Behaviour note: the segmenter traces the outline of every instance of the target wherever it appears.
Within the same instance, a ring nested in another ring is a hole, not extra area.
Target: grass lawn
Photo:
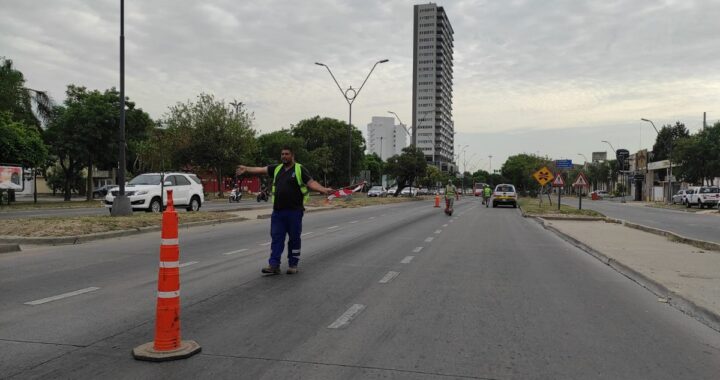
[[[103,207],[102,200],[96,200],[98,199],[90,201],[40,201],[36,204],[31,201],[26,201],[14,202],[9,205],[3,203],[0,207],[0,212],[5,211],[11,211],[54,208],[96,208]]]
[[[603,217],[604,215],[593,210],[584,209],[580,210],[575,207],[564,205],[562,205],[560,210],[558,210],[556,200],[553,200],[553,205],[551,206],[547,200],[543,198],[543,203],[541,207],[538,198],[533,198],[521,197],[518,201],[520,207],[526,214],[535,215],[552,215],[575,216]]]
[[[3,220],[0,224],[0,236],[45,237],[52,237],[73,236],[94,233],[132,229],[151,226],[160,226],[162,214],[142,213],[135,212],[132,216],[122,217],[113,217],[109,215],[64,217],[27,218]],[[186,213],[178,213],[180,223],[228,219],[236,216],[226,213],[204,212]]]

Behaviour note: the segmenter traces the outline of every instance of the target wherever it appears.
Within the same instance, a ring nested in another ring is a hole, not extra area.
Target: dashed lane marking
[[[37,300],[24,303],[24,304],[34,306],[54,301],[87,293],[101,289],[98,287],[89,287],[86,288],[58,295]]]
[[[192,261],[184,263],[183,263],[178,266],[181,268],[196,264],[199,263],[196,261]]]
[[[349,224],[354,224],[359,222],[356,220],[354,221],[350,221]]]
[[[271,242],[267,242],[259,244],[261,246],[267,246],[271,244]]]
[[[399,272],[391,271],[389,271],[378,283],[385,284],[390,282],[399,275]]]
[[[241,253],[246,251],[249,249],[243,248],[245,249],[241,249],[233,251],[223,253],[223,255],[232,255],[237,253]]]
[[[328,230],[339,228],[339,226],[330,226],[332,227],[328,227]]]
[[[429,237],[425,239],[425,242],[432,242],[434,239],[434,237]]]
[[[445,224],[441,227],[448,227],[448,224]]]
[[[370,217],[367,219],[372,220],[376,218],[377,217]]]
[[[399,263],[404,264],[409,264],[414,258],[414,256],[407,256]]]
[[[301,237],[304,236],[310,235],[314,233],[315,232],[309,232],[301,234]]]
[[[438,234],[439,234],[443,231],[441,230],[437,230],[433,233]]]
[[[360,313],[367,307],[361,304],[354,304],[344,313],[336,320],[327,327],[331,329],[336,329],[341,328],[346,326]]]
[[[415,253],[419,253],[423,248],[422,246],[418,247],[417,247],[413,249],[414,254]]]

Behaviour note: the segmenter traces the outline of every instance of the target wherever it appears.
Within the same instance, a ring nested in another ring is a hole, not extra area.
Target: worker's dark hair
[[[294,153],[293,149],[289,146],[286,145],[281,148],[281,151],[286,150],[290,152],[290,153],[294,155]]]

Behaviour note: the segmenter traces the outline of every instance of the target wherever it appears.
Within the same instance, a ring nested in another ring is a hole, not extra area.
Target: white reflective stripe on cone
[[[168,292],[158,292],[158,298],[174,298],[179,297],[179,289],[178,291]]]
[[[161,242],[162,245],[178,245],[178,239],[176,238],[174,239],[162,239]]]
[[[160,264],[160,268],[178,268],[179,266],[179,261],[161,261]]]

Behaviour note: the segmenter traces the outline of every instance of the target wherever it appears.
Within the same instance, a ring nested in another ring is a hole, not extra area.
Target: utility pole
[[[126,160],[125,149],[126,151],[125,120],[125,110],[124,51],[124,0],[121,0],[120,5],[120,95],[120,115],[119,138],[119,152],[118,156],[119,166],[118,180],[119,190],[118,194],[114,199],[111,211],[111,215],[116,216],[126,216],[132,214],[132,208],[129,197],[125,195],[125,182]]]

